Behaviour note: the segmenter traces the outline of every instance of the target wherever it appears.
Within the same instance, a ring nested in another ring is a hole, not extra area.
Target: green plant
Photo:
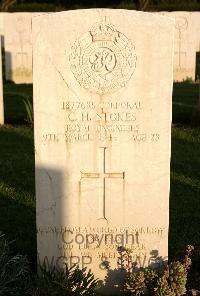
[[[183,79],[182,83],[190,84],[195,82],[193,80],[192,77],[188,77],[188,76],[184,79]]]
[[[143,271],[139,271],[141,272],[130,273],[126,280],[124,289],[125,289],[126,292],[131,292],[131,295],[140,296],[140,295],[144,295],[146,287],[145,282],[145,275]]]
[[[124,287],[124,292],[128,292],[131,295],[138,296],[142,295],[163,296],[178,296],[185,295],[186,291],[187,276],[191,265],[191,257],[194,247],[190,245],[186,249],[186,253],[182,262],[178,261],[172,262],[165,267],[164,270],[158,271],[148,267],[138,271],[134,272],[135,271],[130,271],[130,267],[127,268],[127,276],[125,280]],[[128,256],[130,252],[128,249]],[[127,258],[127,255],[124,256]],[[126,265],[129,266],[129,264]]]
[[[15,296],[28,295],[30,284],[30,274],[29,265],[26,257],[21,255],[12,256],[10,250],[10,245],[7,241],[2,233],[0,233],[0,296]]]
[[[65,270],[60,270],[54,267],[49,269],[46,266],[40,267],[39,276],[32,273],[29,267],[29,263],[26,256],[18,255],[12,256],[10,249],[10,244],[12,243],[7,241],[2,233],[0,233],[0,296],[23,296],[21,295],[38,296],[92,296],[96,295],[96,289],[98,281],[94,277],[90,270],[88,272],[86,268],[81,270],[75,266],[69,269],[66,265]]]
[[[154,293],[155,285],[156,287],[159,277],[159,273],[155,270],[151,268],[145,268],[144,273],[145,279],[146,291],[148,291],[150,295],[153,295]]]
[[[48,269],[44,266],[40,268],[40,273],[39,271],[40,276],[38,276],[36,280],[35,287],[32,294],[34,296],[91,296],[96,295],[95,290],[97,286],[97,281],[94,277],[90,270],[86,272],[86,267],[82,270],[75,266],[71,268],[66,267],[65,270],[60,270],[55,267],[50,268],[52,269]]]
[[[24,100],[23,98],[23,101],[26,111],[27,116],[26,121],[27,121],[29,125],[33,126],[34,119],[33,118],[33,108],[31,103],[29,99],[28,98],[27,96]]]

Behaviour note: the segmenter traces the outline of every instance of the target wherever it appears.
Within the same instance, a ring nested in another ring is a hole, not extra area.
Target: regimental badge
[[[71,69],[76,79],[80,85],[89,91],[101,94],[112,92],[125,86],[130,79],[136,68],[136,56],[135,49],[131,41],[123,34],[115,29],[114,25],[107,23],[105,18],[105,20],[94,25],[89,32],[85,33],[80,39],[75,42],[71,49],[70,60]]]

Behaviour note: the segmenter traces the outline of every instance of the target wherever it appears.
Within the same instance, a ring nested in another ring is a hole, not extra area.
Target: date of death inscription
[[[127,142],[144,143],[155,143],[159,141],[161,137],[159,130],[154,130],[151,127],[151,122],[153,122],[153,117],[150,109],[149,111],[145,110],[145,107],[141,101],[132,102],[128,101],[119,102],[115,101],[109,101],[97,104],[93,101],[83,102],[69,101],[63,101],[60,108],[61,114],[62,125],[58,133],[58,129],[54,130],[55,129],[44,131],[42,136],[44,142],[62,142],[64,141],[68,143],[80,142],[97,141]]]

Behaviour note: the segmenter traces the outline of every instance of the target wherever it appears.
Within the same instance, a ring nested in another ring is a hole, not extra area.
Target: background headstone
[[[2,43],[4,34],[3,31],[4,24],[3,26],[4,21],[3,17],[4,13],[0,13],[0,30],[1,44],[3,48],[3,43],[2,45],[3,41]]]
[[[107,283],[118,274],[117,268],[121,266],[117,262],[118,253],[117,248],[122,245],[132,249],[133,260],[140,266],[154,265],[162,260],[166,260],[168,253],[169,187],[170,173],[171,102],[172,95],[173,43],[174,21],[167,17],[134,11],[99,9],[92,9],[51,14],[33,19],[33,62],[35,138],[38,251],[39,263],[47,262],[60,266],[64,262],[70,265],[78,263],[80,267],[87,267],[92,269],[96,276],[102,279],[107,275]]]
[[[194,12],[192,15],[194,29],[195,35],[195,37],[193,37],[196,41],[196,51],[199,52],[200,52],[200,12]]]
[[[6,76],[6,80],[10,80],[16,83],[32,83],[32,43],[31,24],[33,13],[7,13],[4,17],[4,23],[5,45],[5,60]]]
[[[200,12],[191,12],[177,11],[175,12],[159,12],[159,13],[170,17],[175,17],[175,31],[174,54],[174,81],[182,81],[188,78],[192,78],[192,80],[195,80],[196,57],[196,53],[200,50]]]
[[[4,12],[0,12],[0,29],[1,41],[1,45],[3,49],[4,47],[5,34],[4,27],[4,20],[5,16],[9,13]]]
[[[0,40],[0,124],[4,124],[4,110],[3,95],[3,85],[2,70],[2,55],[1,42],[1,38]]]

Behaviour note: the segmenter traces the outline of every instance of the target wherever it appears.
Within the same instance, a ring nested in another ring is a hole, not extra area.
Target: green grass
[[[24,104],[23,99],[29,98],[32,103],[32,94],[33,92],[32,85],[23,84],[21,85],[12,84],[6,83],[4,86],[4,98],[5,118],[5,122],[11,124],[25,124],[27,115],[26,113],[26,109]]]
[[[27,254],[32,262],[36,263],[35,206],[34,163],[33,130],[24,126],[26,115],[25,109],[22,101],[24,97],[32,98],[32,85],[24,85],[4,84],[6,125],[0,129],[0,228],[7,236],[9,240],[15,240],[13,246],[14,250],[23,254]],[[173,100],[173,113],[172,144],[171,179],[170,210],[170,221],[169,244],[170,257],[174,259],[181,254],[187,244],[194,244],[196,248],[196,254],[194,260],[194,268],[197,269],[198,264],[200,264],[200,162],[200,127],[193,126],[198,100],[198,85],[192,84],[183,83],[174,85]]]
[[[188,125],[195,124],[197,120],[196,116],[197,111],[198,99],[198,88],[199,88],[198,84],[190,83],[188,83],[184,82],[186,83],[174,83],[173,94],[173,123],[180,124]]]
[[[14,251],[23,254],[27,254],[31,261],[35,261],[36,250],[35,231],[36,226],[35,207],[34,173],[34,160],[33,137],[33,132],[31,129],[24,127],[13,127],[8,125],[0,128],[0,198],[0,231],[6,234],[9,240],[14,240],[13,247]]]
[[[200,185],[200,128],[195,128],[173,127],[172,132],[172,147],[171,170],[171,182],[170,205],[169,253],[171,258],[179,257],[187,244],[193,244],[195,247],[195,253],[193,269],[196,269],[200,264]]]

